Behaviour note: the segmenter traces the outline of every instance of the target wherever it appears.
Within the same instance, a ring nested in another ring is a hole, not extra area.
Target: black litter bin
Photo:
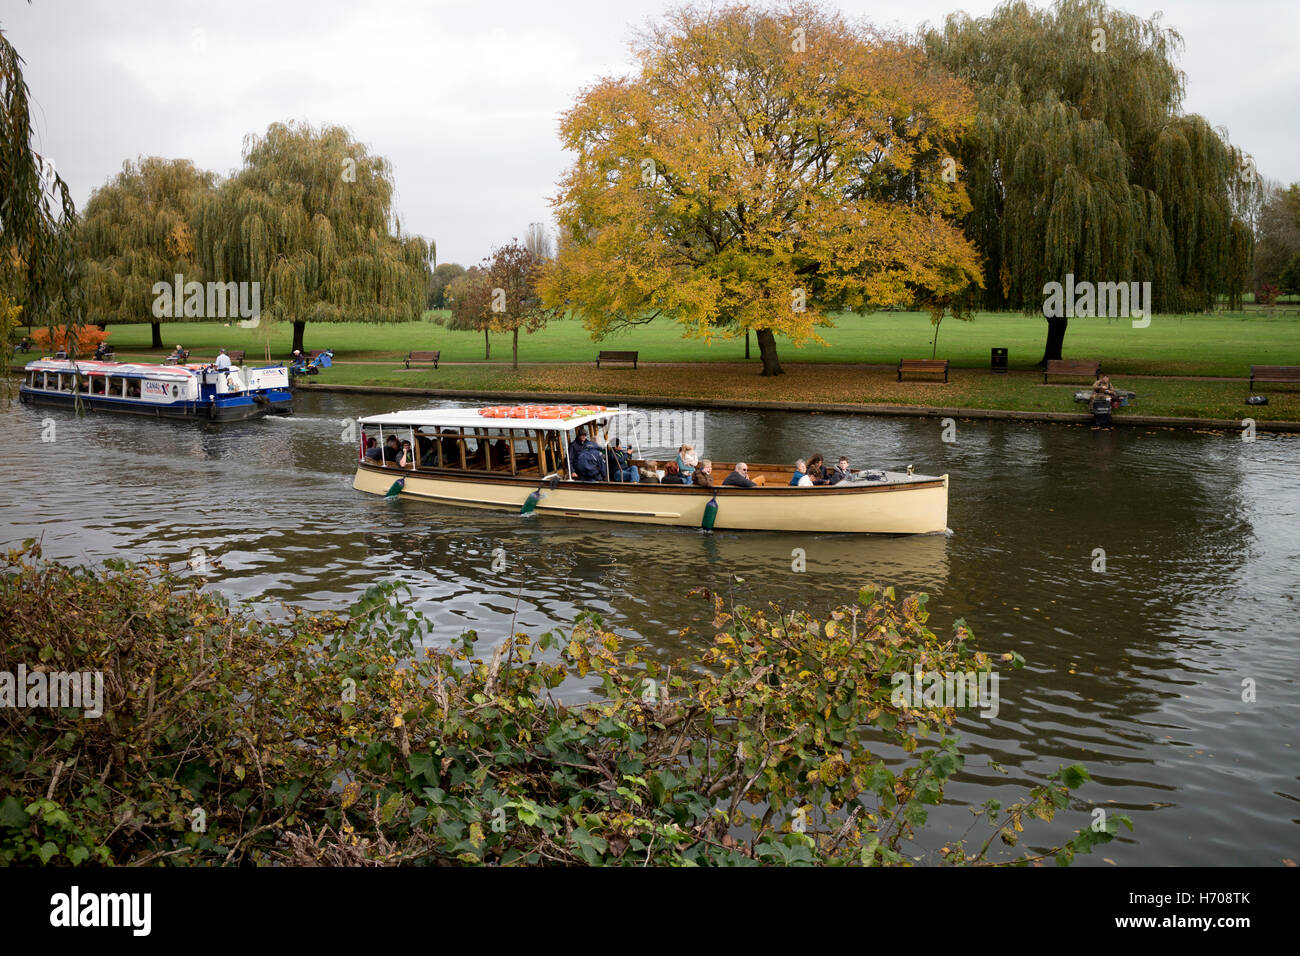
[[[991,348],[991,372],[996,373],[1006,373],[1008,370],[1008,348]]]

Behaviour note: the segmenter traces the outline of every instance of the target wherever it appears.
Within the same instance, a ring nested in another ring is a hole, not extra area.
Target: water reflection
[[[704,585],[752,606],[772,601],[818,611],[850,601],[867,581],[931,593],[932,626],[942,632],[963,616],[989,651],[1017,650],[1030,662],[1025,670],[1004,675],[998,718],[961,717],[969,763],[951,793],[959,802],[1014,798],[1063,764],[1084,761],[1098,782],[1082,795],[1133,810],[1138,833],[1103,854],[1123,863],[1275,863],[1297,845],[1296,727],[1300,717],[1295,589],[1299,553],[1300,441],[1265,434],[1249,445],[1235,435],[958,421],[954,442],[943,442],[940,420],[710,411],[697,447],[703,457],[787,461],[816,452],[866,465],[951,473],[950,537],[889,538],[721,532],[595,524],[551,516],[528,518],[362,495],[350,489],[355,442],[346,438],[345,419],[402,406],[400,398],[303,395],[297,416],[227,427],[34,412],[15,405],[0,416],[7,480],[0,488],[5,544],[41,536],[48,556],[95,561],[116,557],[185,560],[196,546],[222,561],[211,585],[234,597],[338,608],[378,580],[402,580],[434,625],[433,642],[448,643],[468,627],[493,640],[517,626],[536,634],[590,606],[648,655],[672,658],[708,640],[711,609],[685,592]],[[1039,834],[1044,841],[1089,824],[1089,806],[1083,802]],[[936,840],[964,830],[970,819],[959,807],[935,813]],[[57,442],[39,442],[43,417],[56,418]],[[1255,682],[1256,700],[1242,701],[1243,679]],[[796,547],[803,550],[806,570],[795,571]]]

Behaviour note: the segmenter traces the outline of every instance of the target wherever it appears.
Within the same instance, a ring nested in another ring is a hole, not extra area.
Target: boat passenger
[[[794,473],[789,485],[793,487],[804,483],[808,477],[806,464],[804,459],[799,459],[794,464]],[[812,484],[809,480],[807,483]]]
[[[838,460],[837,467],[831,472],[830,479],[830,484],[834,485],[844,481],[849,481],[853,480],[853,476],[849,466],[849,461],[846,456],[841,456]]]
[[[693,484],[697,486],[706,487],[714,487],[712,472],[712,464],[711,460],[705,459],[699,463],[693,477]]]
[[[812,481],[812,485],[826,485],[830,483],[828,475],[824,465],[824,457],[818,452],[807,461],[807,472]]]
[[[444,467],[459,467],[459,456],[458,439],[452,436],[448,436],[441,439],[441,443],[444,465]]]
[[[383,451],[378,445],[376,438],[372,436],[367,436],[366,441],[365,459],[372,461],[377,461],[382,460],[383,455]]]
[[[587,482],[604,481],[608,480],[608,464],[605,450],[596,442],[585,438],[578,447],[578,455],[572,460],[577,480]]]
[[[630,463],[630,458],[621,445],[621,439],[615,437],[606,450],[608,472],[611,481],[628,482],[640,482],[640,475],[638,468]]]
[[[509,466],[510,462],[510,445],[503,436],[491,445],[492,460],[494,467]]]
[[[401,449],[397,464],[401,468],[415,468],[415,455],[410,440],[402,440],[401,445]]]
[[[691,482],[695,469],[698,464],[698,459],[694,452],[692,444],[682,444],[679,448],[679,453],[676,460],[679,471],[687,483]]]
[[[641,476],[640,480],[646,483],[660,483],[660,478],[658,474],[658,462],[651,460],[646,460],[646,472]]]
[[[675,461],[666,462],[665,469],[665,474],[661,483],[666,485],[670,484],[681,485],[688,483],[680,473],[678,466]]]
[[[575,430],[575,437],[573,441],[569,443],[567,450],[568,458],[568,463],[571,478],[577,480],[576,465],[578,457],[583,445],[586,441],[586,429],[581,427]]]
[[[390,462],[395,462],[399,459],[401,452],[401,447],[396,436],[390,435],[386,440],[383,451],[383,460],[385,463]]]
[[[231,359],[227,353],[226,349],[222,348],[214,363],[216,370],[221,371],[228,371],[232,366]]]
[[[757,484],[748,477],[748,468],[746,463],[742,462],[737,462],[733,471],[724,479],[723,484],[725,486],[749,488],[757,487]]]

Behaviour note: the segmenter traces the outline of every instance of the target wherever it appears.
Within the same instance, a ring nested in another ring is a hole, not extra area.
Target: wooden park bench
[[[409,369],[412,362],[421,363],[432,363],[433,368],[437,370],[440,359],[440,350],[436,351],[413,351],[409,352],[405,359],[405,367]]]
[[[1100,360],[1049,360],[1044,370],[1044,384],[1048,383],[1048,376],[1085,378],[1094,381],[1100,376]]]
[[[246,350],[227,350],[227,355],[233,364],[242,366],[246,357]]]
[[[639,351],[600,351],[596,362],[598,369],[602,361],[611,362],[629,362],[633,364],[634,371],[637,367]]]
[[[1300,383],[1300,366],[1261,366],[1251,365],[1250,387],[1253,391],[1256,382],[1281,383]]]
[[[898,381],[902,382],[904,373],[915,374],[942,374],[946,384],[948,382],[949,366],[949,360],[900,359],[898,367]]]

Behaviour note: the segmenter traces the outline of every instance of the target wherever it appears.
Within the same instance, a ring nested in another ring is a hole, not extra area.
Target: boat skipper
[[[226,350],[222,348],[214,364],[217,371],[230,371],[232,364]]]

